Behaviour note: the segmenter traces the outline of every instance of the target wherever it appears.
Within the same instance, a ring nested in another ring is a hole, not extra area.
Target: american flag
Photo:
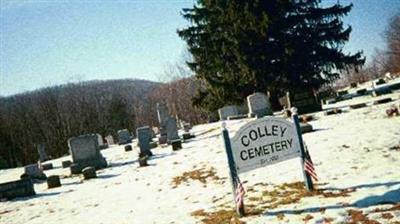
[[[305,172],[309,174],[315,181],[318,181],[318,178],[314,168],[313,163],[309,154],[308,150],[305,151],[304,166]]]
[[[243,205],[243,201],[245,193],[244,187],[243,186],[239,179],[237,179],[236,195],[235,197],[236,207],[238,211]]]

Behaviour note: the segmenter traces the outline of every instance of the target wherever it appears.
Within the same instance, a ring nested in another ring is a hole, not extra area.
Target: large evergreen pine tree
[[[339,72],[348,68],[362,65],[365,61],[360,52],[353,54],[345,54],[342,50],[349,37],[352,27],[344,28],[341,18],[349,13],[353,5],[345,6],[338,4],[325,8],[321,7],[318,0],[271,0],[267,1],[255,0],[198,0],[197,5],[190,9],[183,9],[183,17],[191,22],[190,26],[177,32],[187,43],[195,61],[188,64],[199,79],[204,81],[204,87],[195,99],[194,103],[210,110],[214,110],[228,103],[241,103],[247,95],[257,91],[265,92],[270,91],[275,97],[286,91],[301,88],[316,89],[339,78]]]

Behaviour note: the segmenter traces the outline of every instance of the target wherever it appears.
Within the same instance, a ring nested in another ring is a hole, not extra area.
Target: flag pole
[[[230,179],[231,181],[234,200],[236,207],[236,211],[240,218],[241,217],[245,216],[244,203],[242,199],[239,205],[236,202],[236,198],[237,194],[236,193],[237,187],[239,183],[238,178],[238,176],[235,163],[233,157],[232,149],[228,131],[226,128],[226,124],[224,121],[222,124],[222,134],[224,142],[225,148],[225,149],[227,156],[230,173]]]
[[[301,159],[301,163],[304,179],[305,185],[308,191],[313,191],[314,187],[313,188],[313,183],[311,177],[305,170],[304,164],[305,160],[305,154],[304,145],[302,137],[302,133],[301,130],[298,116],[297,112],[297,108],[293,107],[291,108],[292,116],[293,120],[296,127],[296,129],[300,145]]]

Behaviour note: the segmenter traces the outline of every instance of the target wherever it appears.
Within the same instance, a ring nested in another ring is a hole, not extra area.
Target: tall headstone
[[[124,130],[120,130],[117,132],[118,136],[119,145],[130,143],[132,142],[132,138],[130,132],[126,129],[122,129]]]
[[[180,139],[178,132],[176,120],[174,117],[170,117],[167,121],[166,123],[167,137],[168,142],[169,142]]]
[[[312,90],[310,89],[302,89],[300,90],[293,91],[289,94],[290,106],[292,107],[296,107],[298,110],[298,114],[313,113],[311,112],[321,111],[322,107],[316,96]]]
[[[45,145],[43,144],[38,144],[37,148],[38,150],[39,158],[40,162],[44,162],[48,160],[49,160],[49,158],[45,150]]]
[[[168,109],[166,105],[162,103],[157,103],[157,113],[159,124],[159,134],[160,132],[159,140],[159,144],[163,144],[167,143],[167,133],[166,124],[170,116],[169,117]]]
[[[221,121],[224,120],[225,120],[230,116],[235,116],[239,114],[239,112],[237,106],[227,105],[229,106],[225,106],[219,109],[218,108],[218,113]]]
[[[249,116],[252,117],[257,117],[259,118],[265,116],[274,114],[273,113],[271,107],[271,105],[267,96],[263,93],[257,92],[247,97],[247,101],[249,110]]]
[[[100,152],[98,143],[98,139],[96,134],[86,134],[88,135],[83,135],[76,137],[71,138],[68,140],[68,144],[71,156],[74,164],[79,167],[79,171],[86,167],[92,166],[98,169],[107,167],[107,163],[105,159]]]
[[[150,142],[152,138],[151,135],[151,131],[149,126],[145,126],[137,129],[137,132],[136,132],[140,150],[140,157],[146,156],[151,156],[152,154],[150,150]]]
[[[112,135],[109,135],[105,137],[106,141],[108,145],[112,145],[115,144],[114,141],[114,139]]]
[[[166,123],[168,120],[170,116],[169,117],[168,109],[166,105],[162,103],[157,103],[157,113],[158,119],[160,126],[160,134],[161,136],[166,135]]]

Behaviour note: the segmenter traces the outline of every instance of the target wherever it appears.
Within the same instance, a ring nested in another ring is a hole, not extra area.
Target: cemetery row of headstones
[[[248,114],[244,114],[242,108],[235,105],[228,105],[221,108],[218,111],[219,116],[221,121],[226,120],[240,119],[250,117],[255,117],[259,118],[265,116],[273,114],[271,105],[269,101],[269,97],[263,93],[258,92],[247,96],[247,102]],[[280,98],[280,102],[281,106],[287,109],[294,107],[298,108],[298,113],[301,114],[309,113],[323,110],[315,95],[313,91],[309,90],[305,90],[303,91],[295,91],[291,94],[287,91],[286,96]]]

